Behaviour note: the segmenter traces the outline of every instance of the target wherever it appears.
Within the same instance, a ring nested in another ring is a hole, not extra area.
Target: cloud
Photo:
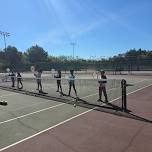
[[[62,0],[58,1],[54,0],[43,0],[44,7],[46,7],[46,8],[50,14],[54,14],[54,20],[57,20],[58,24],[60,24],[55,27],[52,27],[45,33],[41,35],[40,36],[40,37],[33,42],[36,43],[36,42],[42,45],[44,45],[51,42],[52,43],[59,44],[64,42],[64,39],[71,41],[74,39],[76,39],[80,36],[93,30],[101,23],[101,20],[99,21],[95,19],[94,20],[94,15],[89,15],[93,13],[91,12],[88,13],[90,14],[83,14],[83,12],[78,12],[77,8],[84,11],[84,8],[82,8],[81,4],[80,4],[76,2],[71,4],[70,4],[66,2],[71,2]],[[80,19],[80,14],[82,14],[81,17],[85,19],[84,20]]]
[[[79,0],[75,1],[63,0],[43,0],[44,5],[50,14],[54,14],[54,20],[57,20],[58,24],[60,24],[55,27],[52,27],[45,33],[39,36],[41,37],[34,41],[42,45],[44,45],[50,43],[57,44],[61,44],[65,42],[66,41],[72,41],[78,39],[80,36],[95,30],[100,27],[104,27],[107,28],[107,25],[116,24],[117,24],[127,30],[133,30],[133,27],[128,24],[123,18],[123,16],[126,12],[121,13],[121,9],[120,11],[116,13],[107,10],[103,8],[101,8],[94,6],[90,6],[90,4],[86,1],[85,3]]]
[[[42,46],[49,44],[51,45],[52,44],[59,45],[63,43],[65,41],[62,41],[67,39],[66,33],[65,32],[58,29],[54,29],[52,30],[51,30],[45,33],[39,35],[39,37],[33,41],[34,44],[38,44]]]

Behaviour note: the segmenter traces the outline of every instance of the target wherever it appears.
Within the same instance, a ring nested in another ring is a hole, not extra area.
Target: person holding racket
[[[71,88],[72,86],[75,92],[76,98],[77,96],[77,92],[75,86],[75,79],[74,70],[70,70],[69,83],[69,92],[68,96],[71,96]]]
[[[42,85],[41,80],[42,70],[40,68],[37,73],[35,71],[34,76],[36,77],[37,85],[37,90],[40,92],[38,93],[43,93],[42,89]]]
[[[57,78],[57,91],[55,92],[59,92],[59,88],[61,92],[59,93],[63,94],[62,90],[61,81],[61,70],[58,70],[57,76],[56,74],[54,77],[55,78]]]
[[[12,86],[14,89],[15,85],[15,82],[16,76],[14,72],[15,71],[11,71],[11,74],[9,74],[10,77],[12,82]]]
[[[99,90],[99,99],[96,101],[100,102],[101,101],[102,103],[102,91],[103,93],[105,98],[105,102],[108,103],[108,98],[106,88],[107,78],[105,74],[105,71],[104,70],[100,70],[100,75],[98,76]]]
[[[22,89],[23,87],[22,81],[22,77],[20,73],[21,72],[17,72],[17,87],[18,89]],[[21,84],[21,88],[20,86]]]

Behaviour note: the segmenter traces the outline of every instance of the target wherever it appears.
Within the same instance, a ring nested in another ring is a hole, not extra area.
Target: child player
[[[17,72],[17,87],[18,89],[22,89],[23,87],[22,81],[22,77],[20,73],[21,72]],[[21,88],[20,86],[21,84]]]
[[[74,70],[70,70],[69,83],[69,92],[68,96],[71,96],[71,88],[72,86],[75,92],[76,98],[77,96],[77,92],[75,86],[75,79]]]
[[[61,92],[59,93],[63,94],[62,90],[61,81],[61,70],[58,70],[57,76],[56,74],[54,77],[55,78],[57,78],[57,91],[55,92],[59,92],[59,88]]]
[[[36,76],[37,86],[37,90],[40,92],[38,93],[43,93],[42,89],[42,85],[41,80],[42,70],[40,68],[37,73],[34,73],[35,78]]]
[[[9,74],[10,77],[12,82],[12,86],[14,89],[15,85],[15,80],[16,76],[14,72],[12,70],[11,74]]]
[[[98,101],[102,101],[102,92],[103,92],[105,99],[106,104],[108,101],[108,99],[106,89],[107,78],[105,74],[105,71],[103,70],[100,71],[100,76],[98,77],[99,89],[99,97]]]

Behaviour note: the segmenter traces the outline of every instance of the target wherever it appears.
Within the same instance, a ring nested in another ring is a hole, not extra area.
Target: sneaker
[[[59,92],[59,90],[55,91],[58,92]]]
[[[108,103],[108,100],[105,100],[105,103]]]
[[[41,90],[39,90],[39,93],[43,93],[43,91]]]
[[[64,93],[60,92],[59,91],[60,97],[64,95],[62,94]]]
[[[77,102],[79,99],[79,97],[77,95],[75,99],[76,99]]]
[[[75,107],[78,105],[75,103],[74,106]]]
[[[98,99],[97,102],[102,102],[102,100],[100,99]]]

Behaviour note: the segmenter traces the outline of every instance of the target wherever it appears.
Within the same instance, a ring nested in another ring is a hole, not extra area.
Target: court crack
[[[80,152],[78,151],[68,144],[67,144],[62,140],[53,134],[50,133],[50,132],[46,133],[50,136],[51,135],[52,136],[58,141],[66,147],[70,149],[74,152]]]
[[[126,152],[132,145],[135,139],[145,126],[145,124],[141,126],[137,131],[134,136],[133,136],[128,144],[121,152]]]
[[[36,128],[29,126],[31,125],[26,124],[23,122],[18,118],[17,121],[23,126],[34,131],[39,132],[41,130],[35,129]]]

